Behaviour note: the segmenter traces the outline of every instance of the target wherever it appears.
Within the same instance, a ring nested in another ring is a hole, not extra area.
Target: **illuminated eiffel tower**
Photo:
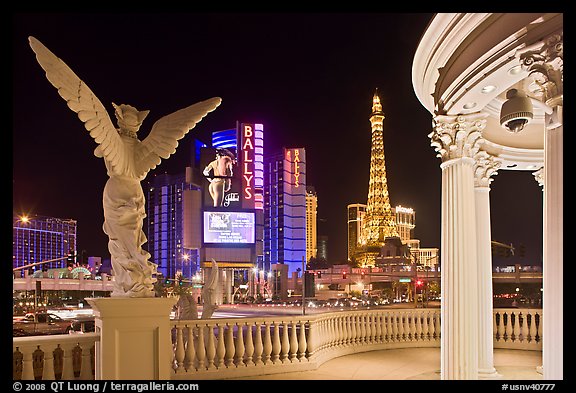
[[[386,174],[383,133],[383,122],[385,117],[382,108],[377,88],[373,98],[372,113],[370,119],[372,132],[370,174],[368,198],[366,213],[364,217],[363,228],[361,240],[361,251],[356,258],[362,266],[374,266],[374,259],[378,256],[381,247],[384,243],[386,238],[391,237],[398,237],[395,219],[390,203]]]

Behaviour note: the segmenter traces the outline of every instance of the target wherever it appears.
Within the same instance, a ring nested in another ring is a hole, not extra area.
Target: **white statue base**
[[[96,380],[170,380],[172,349],[170,330],[170,313],[177,298],[137,298],[115,297],[113,298],[90,298],[86,299],[93,308],[96,322],[96,332],[100,332],[100,341],[96,348]]]

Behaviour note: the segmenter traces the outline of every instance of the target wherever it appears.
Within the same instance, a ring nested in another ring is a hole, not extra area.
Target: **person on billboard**
[[[204,175],[210,183],[209,186],[209,192],[213,201],[213,206],[218,207],[222,206],[224,200],[224,196],[226,192],[230,191],[231,187],[231,179],[233,175],[233,165],[237,162],[234,154],[227,149],[221,148],[216,149],[216,158],[206,166],[203,172]]]

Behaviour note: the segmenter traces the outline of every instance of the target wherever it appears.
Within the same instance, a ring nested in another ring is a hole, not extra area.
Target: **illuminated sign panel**
[[[263,124],[240,123],[239,133],[241,138],[240,149],[242,184],[242,208],[247,209],[263,209],[264,167],[263,160],[264,149],[263,142]]]
[[[255,143],[254,131],[254,125],[243,123],[240,125],[241,133],[241,155],[242,161],[241,165],[242,169],[242,208],[253,209],[254,207],[254,194],[255,192],[254,187],[255,183],[254,178],[254,172],[255,168],[254,164],[255,158],[255,151],[254,147]]]
[[[212,211],[204,211],[203,229],[204,235],[204,243],[219,244],[254,244],[255,240],[255,212],[249,212]]]
[[[228,210],[237,210],[242,207],[241,202],[241,169],[237,163],[236,154],[236,149],[232,148],[202,148],[200,154],[200,164],[203,171],[203,175],[206,180],[204,188],[204,207],[224,208]]]

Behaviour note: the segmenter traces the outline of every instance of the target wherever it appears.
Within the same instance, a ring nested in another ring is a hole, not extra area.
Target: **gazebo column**
[[[479,298],[477,281],[478,269],[474,180],[474,158],[482,142],[481,131],[486,125],[485,114],[450,116],[439,115],[435,117],[435,130],[429,135],[432,144],[442,161],[442,188],[441,285],[442,291],[441,314],[441,379],[478,379],[478,302]]]
[[[490,190],[491,176],[497,174],[497,170],[500,166],[500,162],[495,161],[493,157],[481,149],[476,156],[475,171],[475,195],[478,274],[479,316],[478,324],[478,371],[480,379],[501,378],[494,367],[493,344],[493,288],[491,242],[491,222],[489,194]]]
[[[563,126],[554,128],[546,130],[545,143],[544,182],[544,218],[543,241],[543,371],[544,380],[563,380],[563,241]]]
[[[559,30],[545,38],[537,44],[521,49],[517,53],[523,69],[529,72],[539,90],[545,105],[552,110],[546,112],[544,146],[544,181],[543,276],[543,364],[544,380],[563,380],[563,183],[563,31]]]

